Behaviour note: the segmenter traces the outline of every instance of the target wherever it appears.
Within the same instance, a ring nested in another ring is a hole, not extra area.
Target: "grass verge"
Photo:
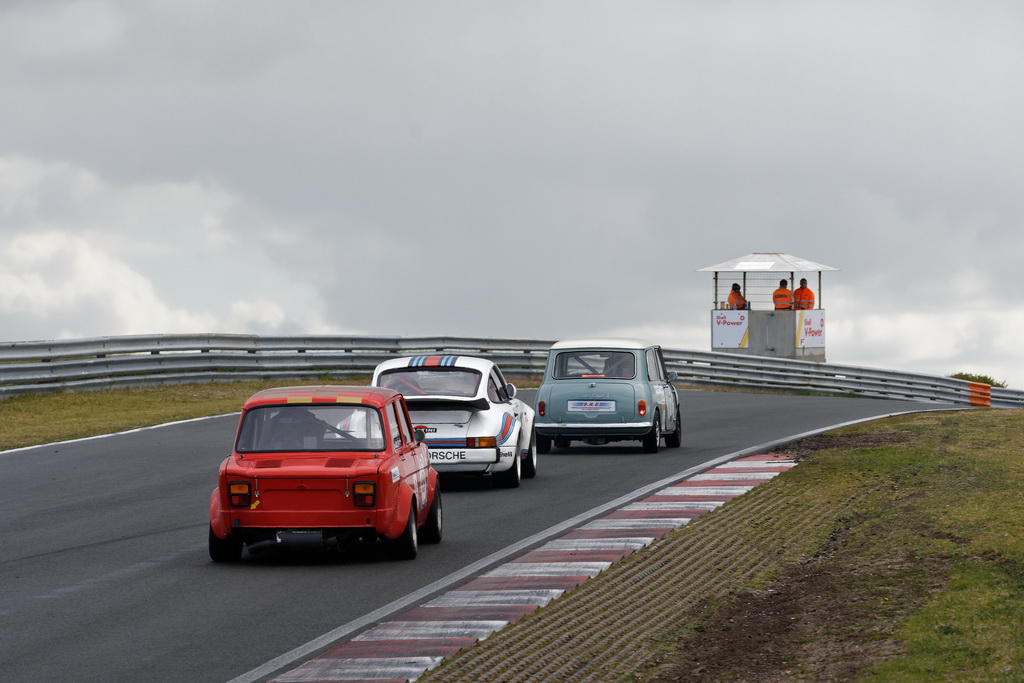
[[[853,503],[835,518],[823,520],[826,541],[815,544],[803,558],[779,567],[776,578],[767,585],[749,585],[695,631],[680,635],[673,653],[640,677],[650,681],[795,680],[928,681],[935,680],[1024,681],[1024,535],[1020,534],[1024,511],[1024,411],[974,410],[911,415],[860,425],[795,444],[787,449],[802,459],[801,465],[766,485],[791,488],[800,494],[794,502],[854,494]]]
[[[245,399],[261,389],[285,385],[338,384],[367,385],[370,378],[366,376],[337,381],[294,381],[232,382],[105,390],[92,392],[59,393],[17,396],[0,401],[0,450],[93,436],[164,423],[238,411]]]

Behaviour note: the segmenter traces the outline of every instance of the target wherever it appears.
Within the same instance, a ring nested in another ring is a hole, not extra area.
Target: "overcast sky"
[[[670,348],[710,350],[711,275],[698,269],[753,252],[784,252],[841,269],[824,275],[828,362],[930,373],[980,372],[1024,389],[1022,269],[1024,246],[1024,2],[868,1],[404,2],[209,0],[4,0],[0,13],[0,342],[160,333],[435,335],[543,339],[612,334],[648,337]]]

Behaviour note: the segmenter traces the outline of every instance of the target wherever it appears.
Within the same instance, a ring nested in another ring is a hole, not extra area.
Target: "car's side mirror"
[[[516,394],[516,387],[511,383],[506,383],[506,392],[509,399],[515,398]]]
[[[416,429],[413,434],[416,441],[421,442],[425,440],[425,435],[424,431],[420,429]]]
[[[673,371],[669,371],[667,377],[669,382],[672,382],[678,379],[678,373]]]

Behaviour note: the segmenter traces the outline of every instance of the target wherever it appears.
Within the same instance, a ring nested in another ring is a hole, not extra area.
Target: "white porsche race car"
[[[517,398],[515,386],[506,382],[499,368],[492,361],[468,356],[439,355],[407,357],[386,361],[375,367],[372,385],[396,390],[404,395],[415,428],[425,431],[431,465],[439,472],[490,473],[496,487],[518,488],[521,478],[533,478],[537,471],[537,455],[533,408]]]

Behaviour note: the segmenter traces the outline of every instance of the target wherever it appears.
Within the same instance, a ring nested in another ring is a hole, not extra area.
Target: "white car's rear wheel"
[[[492,474],[493,486],[500,488],[518,488],[521,480],[521,458],[517,452],[513,458],[513,465],[506,470]]]
[[[538,447],[537,449],[538,439],[535,430],[531,430],[527,456],[522,459],[522,478],[531,479],[535,477],[537,473],[538,455]]]

